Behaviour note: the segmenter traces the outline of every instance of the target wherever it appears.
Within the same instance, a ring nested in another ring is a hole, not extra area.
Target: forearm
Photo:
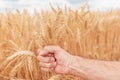
[[[70,68],[70,74],[76,75],[87,79],[90,80],[120,80],[120,62],[115,61],[111,62],[113,61],[105,61],[93,60],[81,58],[82,57],[73,56],[71,65],[69,66]]]

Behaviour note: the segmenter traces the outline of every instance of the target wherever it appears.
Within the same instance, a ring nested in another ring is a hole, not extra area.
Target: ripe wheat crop
[[[69,75],[59,75],[53,72],[51,73],[46,73],[42,72],[39,68],[37,58],[36,60],[37,54],[37,49],[42,49],[44,46],[49,45],[58,45],[63,48],[71,54],[80,56],[93,59],[108,60],[119,60],[120,58],[120,10],[104,11],[106,12],[99,11],[95,11],[85,10],[83,7],[81,11],[75,10],[73,10],[69,8],[62,9],[60,8],[56,9],[52,7],[52,11],[43,11],[39,12],[35,11],[33,15],[30,15],[25,9],[22,13],[18,10],[14,13],[10,11],[7,11],[6,14],[0,13],[0,80],[56,80],[83,80],[80,78],[75,76]]]

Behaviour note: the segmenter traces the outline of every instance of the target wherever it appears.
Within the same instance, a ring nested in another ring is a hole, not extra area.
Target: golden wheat
[[[85,80],[78,77],[70,75],[59,75],[61,76],[55,75],[57,74],[53,72],[51,73],[47,73],[40,71],[36,57],[37,55],[37,49],[42,49],[44,46],[49,45],[59,45],[70,53],[74,55],[76,55],[84,57],[93,59],[112,60],[119,60],[120,58],[120,10],[116,10],[103,12],[99,11],[94,11],[86,10],[84,6],[83,6],[81,11],[74,10],[65,7],[65,10],[63,10],[58,7],[58,9],[54,9],[51,5],[52,11],[41,11],[39,14],[36,10],[33,15],[29,15],[29,13],[25,9],[22,14],[18,9],[15,14],[7,10],[6,15],[0,12],[0,65],[0,80],[48,80],[46,79],[53,80],[57,79],[64,80]]]

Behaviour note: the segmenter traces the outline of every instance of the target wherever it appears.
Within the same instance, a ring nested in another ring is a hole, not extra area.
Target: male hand
[[[69,65],[73,65],[71,64],[71,60],[72,56],[67,52],[58,46],[47,46],[42,50],[40,50],[38,51],[39,55],[38,54],[39,65],[42,71],[48,72],[53,70],[57,73],[68,74],[69,72]]]

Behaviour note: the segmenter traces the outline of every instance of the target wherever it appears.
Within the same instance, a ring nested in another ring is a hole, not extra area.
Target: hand
[[[71,65],[71,60],[72,56],[67,52],[58,46],[47,46],[42,50],[40,50],[38,51],[39,55],[38,54],[39,65],[42,71],[44,71],[48,72],[53,70],[57,73],[59,73],[68,74],[69,72],[69,65]]]

